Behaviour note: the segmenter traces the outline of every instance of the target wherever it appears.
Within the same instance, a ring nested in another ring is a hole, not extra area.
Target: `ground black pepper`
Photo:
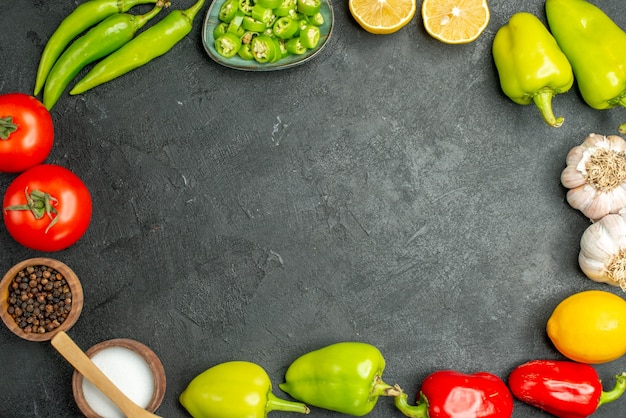
[[[71,289],[62,274],[48,266],[42,265],[38,266],[29,266],[18,272],[10,285],[8,300],[8,312],[13,318],[18,326],[26,333],[43,333],[52,331],[61,325],[68,316],[72,306],[72,298]]]

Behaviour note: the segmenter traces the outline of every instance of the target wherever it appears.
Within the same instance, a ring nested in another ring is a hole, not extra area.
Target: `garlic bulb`
[[[626,292],[626,210],[616,214],[610,214],[603,217],[598,221],[590,225],[583,234],[580,242],[579,265],[586,276],[594,281],[608,284],[614,286],[619,286]]]
[[[566,188],[570,189],[567,193],[567,201],[574,208],[579,210],[594,222],[610,213],[616,213],[626,206],[626,142],[623,138],[613,135],[608,137],[596,134],[590,134],[582,144],[571,149],[566,158],[566,166],[561,175],[561,182]]]

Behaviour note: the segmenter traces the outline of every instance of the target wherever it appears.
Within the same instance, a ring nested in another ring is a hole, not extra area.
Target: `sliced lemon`
[[[422,13],[423,23],[426,30],[432,37],[442,42],[450,44],[460,44],[472,42],[478,38],[486,28],[490,19],[490,11],[486,0],[424,0],[422,4]]]
[[[410,22],[416,12],[416,0],[349,0],[349,8],[352,15],[359,25],[369,32],[375,34],[388,34],[396,32]]]

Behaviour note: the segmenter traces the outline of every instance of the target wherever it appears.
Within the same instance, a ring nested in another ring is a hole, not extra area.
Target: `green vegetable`
[[[508,22],[497,31],[492,46],[493,57],[498,71],[502,91],[513,101],[521,105],[527,105],[534,102],[541,113],[544,120],[549,126],[558,127],[564,122],[562,117],[555,118],[552,108],[552,99],[554,95],[567,92],[573,85],[574,77],[571,66],[565,55],[559,48],[556,41],[541,21],[531,13],[520,12],[513,15]]]
[[[217,52],[221,55],[225,57],[231,57],[236,55],[242,45],[241,39],[236,35],[232,33],[226,33],[215,40],[215,47]]]
[[[307,16],[312,16],[320,12],[321,4],[320,0],[297,0],[297,11]]]
[[[270,62],[274,61],[276,57],[280,55],[277,45],[271,37],[267,35],[262,34],[257,36],[252,39],[251,44],[251,51],[253,56],[256,61],[261,63]]]
[[[161,20],[138,35],[132,40],[94,66],[83,79],[78,82],[69,93],[73,95],[82,93],[99,85],[114,79],[135,69],[166,53],[188,35],[192,28],[195,17],[204,5],[205,0],[198,0],[195,4],[185,10],[174,10]]]
[[[118,49],[132,39],[137,31],[141,28],[151,19],[158,14],[165,4],[160,0],[150,12],[140,16],[124,13],[113,14],[92,28],[85,34],[72,43],[56,62],[48,76],[44,88],[43,102],[47,109],[51,109],[72,79],[88,64],[101,58]]]
[[[277,19],[273,26],[273,32],[275,36],[281,39],[289,39],[293,37],[299,30],[299,26],[297,21],[288,16],[284,16]]]
[[[312,25],[307,25],[302,29],[300,31],[300,40],[302,41],[302,45],[306,48],[311,49],[315,48],[319,42],[320,36],[320,30],[318,26]]]
[[[278,386],[294,398],[310,405],[354,416],[363,416],[372,411],[376,404],[379,396],[398,396],[401,392],[400,388],[388,385],[382,381],[382,376],[385,366],[385,361],[380,351],[370,344],[357,342],[340,342],[305,354],[294,361],[289,367],[285,376],[285,382]]]
[[[587,104],[594,109],[609,109],[620,105],[626,108],[626,33],[598,7],[583,0],[546,0],[545,7],[549,27],[572,66],[581,95]],[[626,128],[624,123],[619,129]]]
[[[83,32],[112,14],[126,12],[135,5],[151,3],[156,3],[157,0],[89,0],[79,6],[64,19],[49,39],[42,54],[39,64],[34,92],[35,95],[39,94],[51,69],[67,45],[75,38]]]
[[[179,400],[192,417],[197,418],[262,418],[272,411],[282,411],[306,414],[310,412],[308,407],[301,403],[280,399],[272,393],[272,386],[270,378],[262,367],[254,363],[242,361],[233,361],[219,364],[205,371],[194,378],[180,395]]]

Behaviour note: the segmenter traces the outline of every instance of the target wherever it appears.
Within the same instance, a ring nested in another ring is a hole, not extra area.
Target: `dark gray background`
[[[542,1],[492,0],[490,25],[478,40],[468,45],[444,45],[425,34],[419,11],[411,23],[394,35],[373,36],[356,25],[345,1],[334,1],[335,29],[323,53],[306,65],[278,72],[252,73],[224,68],[207,57],[199,37],[207,3],[191,34],[165,56],[112,82],[75,97],[64,94],[53,110],[56,141],[48,162],[67,166],[85,181],[94,196],[93,220],[84,238],[67,250],[49,254],[24,249],[0,228],[1,270],[25,258],[50,255],[70,265],[81,278],[85,293],[84,311],[69,335],[84,349],[111,338],[135,338],[159,354],[167,373],[167,393],[158,414],[165,417],[187,417],[177,398],[194,376],[220,362],[239,359],[255,362],[267,369],[279,397],[287,397],[277,388],[289,363],[303,353],[342,340],[364,341],[378,346],[388,361],[384,379],[414,394],[423,378],[434,370],[451,368],[467,373],[485,370],[506,378],[514,366],[534,358],[562,359],[544,333],[551,310],[564,298],[584,289],[620,290],[589,281],[578,268],[579,239],[590,221],[568,205],[559,178],[567,152],[590,133],[613,134],[626,118],[624,109],[597,111],[586,106],[575,89],[554,99],[555,112],[566,117],[562,128],[547,128],[534,106],[518,106],[501,93],[490,49],[496,31],[515,12],[528,11],[545,20]],[[0,331],[0,417],[79,417],[70,388],[72,368],[49,344],[23,341],[2,327]],[[3,0],[0,92],[32,92],[39,57],[50,34],[80,1]],[[626,369],[626,358],[596,367],[607,388],[612,387],[614,375]],[[624,28],[626,24],[621,0],[595,1]],[[380,400],[370,417],[399,417],[390,399]],[[626,399],[602,407],[596,417],[622,417]],[[517,402],[513,417],[542,417],[548,415]],[[334,417],[340,415],[314,408],[311,417]],[[4,190],[15,176],[0,174],[0,190]],[[194,0],[175,0],[173,7],[188,8]]]

